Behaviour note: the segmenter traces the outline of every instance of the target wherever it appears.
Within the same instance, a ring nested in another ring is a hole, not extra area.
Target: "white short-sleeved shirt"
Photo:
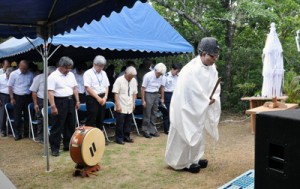
[[[0,77],[0,93],[9,94],[8,88],[7,83],[8,85],[8,80],[6,74],[1,74]]]
[[[106,73],[104,70],[102,70],[98,73],[93,67],[85,72],[83,76],[84,84],[85,87],[89,87],[97,94],[105,93],[106,89],[110,84]],[[89,95],[89,94],[86,90],[86,94]]]
[[[6,73],[2,67],[0,70],[0,75],[5,74]]]
[[[20,69],[14,70],[16,71],[11,72],[8,83],[8,86],[12,87],[13,93],[19,95],[26,95],[31,93],[31,91],[29,89],[33,80],[33,73],[29,71],[28,70],[25,74],[21,73]]]
[[[77,88],[78,86],[78,92],[82,94],[86,93],[85,92],[84,82],[83,78],[83,74],[79,74],[75,72],[73,72],[78,85]]]
[[[164,91],[167,92],[173,92],[175,88],[177,81],[178,75],[173,76],[170,70],[169,72],[164,75],[163,77],[162,84],[164,87]]]
[[[35,92],[36,92],[38,97],[42,99],[44,99],[44,74],[40,74],[35,77],[34,78],[32,84],[30,88],[30,91]]]
[[[112,92],[115,93],[119,94],[119,99],[122,111],[120,112],[124,114],[128,114],[132,113],[133,109],[133,103],[136,103],[134,102],[133,101],[133,94],[137,94],[138,93],[137,86],[137,81],[134,77],[129,83],[126,79],[124,75],[122,76],[117,78],[113,86]]]
[[[161,87],[162,83],[162,76],[161,76],[158,78],[156,77],[154,69],[153,71],[151,71],[145,74],[143,80],[142,87],[145,87],[145,91],[148,92],[158,92],[160,87]]]
[[[62,74],[57,68],[56,71],[52,72],[48,77],[48,90],[50,90],[54,91],[54,96],[57,97],[67,97],[73,95],[73,90],[77,85],[77,83],[74,75],[72,72],[68,72],[68,74],[66,75]]]

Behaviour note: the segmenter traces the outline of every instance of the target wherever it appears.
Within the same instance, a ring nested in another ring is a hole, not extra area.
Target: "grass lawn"
[[[211,189],[216,188],[224,184],[248,170],[254,168],[254,135],[251,135],[250,128],[250,119],[239,122],[233,122],[227,120],[240,120],[245,119],[245,116],[235,115],[223,115],[219,126],[220,140],[216,143],[207,135],[205,158],[209,160],[209,164],[207,168],[202,170],[197,174],[193,174],[181,171],[174,171],[165,164],[164,157],[167,135],[161,133],[161,137],[149,139],[137,136],[136,133],[131,134],[136,143],[131,144],[119,145],[115,143],[110,143],[106,148],[100,164],[102,169],[97,173],[97,177],[93,175],[87,178],[75,177],[72,176],[75,164],[70,157],[69,152],[61,152],[60,157],[54,157],[50,156],[50,164],[51,172],[45,172],[46,166],[46,159],[42,157],[43,151],[43,146],[28,139],[23,139],[19,141],[14,141],[12,137],[8,137],[0,138],[0,168],[13,183],[16,187],[21,189],[38,188],[45,188],[56,189],[65,188],[92,189],[96,188],[115,189],[139,189],[143,188],[158,189],[168,188],[177,189],[191,189],[195,188],[199,189]]]

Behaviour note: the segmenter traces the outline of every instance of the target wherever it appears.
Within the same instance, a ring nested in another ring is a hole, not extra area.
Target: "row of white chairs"
[[[104,119],[103,131],[106,138],[110,142],[109,137],[106,131],[105,125],[116,125],[116,120],[114,116],[113,111],[115,105],[112,101],[107,101],[106,104],[106,110],[108,110],[110,114],[110,117]],[[28,107],[29,125],[29,137],[32,137],[33,140],[36,141],[36,138],[34,134],[34,125],[38,125],[40,120],[34,119],[33,120],[32,112],[34,112],[34,103],[29,103],[27,109]],[[11,103],[6,103],[5,106],[5,111],[7,116],[7,120],[6,125],[7,129],[6,130],[8,135],[8,126],[11,129],[13,137],[15,137],[15,134],[13,128],[14,119],[9,112],[13,112],[13,107]],[[134,112],[132,112],[133,123],[135,127],[138,134],[139,136],[140,134],[136,120],[142,120],[144,115],[140,114],[134,114]],[[78,112],[76,111],[75,110],[76,118],[76,123],[75,127],[81,126],[80,125],[80,121],[78,117]],[[85,112],[87,111],[86,107],[86,104],[80,104],[80,106],[79,111]],[[141,106],[142,106],[142,102],[141,99],[136,99],[136,107]],[[49,105],[48,110],[48,115],[52,114],[51,113],[51,108]],[[41,110],[41,111],[44,118],[44,109]],[[51,124],[48,127],[48,133],[51,128]]]

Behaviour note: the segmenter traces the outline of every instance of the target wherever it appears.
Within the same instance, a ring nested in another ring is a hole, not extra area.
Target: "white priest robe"
[[[177,170],[190,167],[191,164],[197,164],[200,159],[204,154],[204,128],[217,141],[219,137],[218,130],[218,124],[221,112],[220,101],[220,84],[213,96],[215,102],[209,106],[210,99],[209,98],[218,79],[218,74],[215,65],[209,66],[205,66],[201,61],[200,56],[198,56],[192,60],[180,71],[176,87],[173,94],[170,106],[170,128],[166,147],[165,160],[168,165]]]

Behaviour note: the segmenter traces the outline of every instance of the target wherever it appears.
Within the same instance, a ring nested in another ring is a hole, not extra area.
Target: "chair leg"
[[[137,132],[139,136],[141,136],[140,132],[139,132],[137,124],[133,113],[132,114],[132,118]]]
[[[9,123],[13,136],[15,138],[15,134],[13,129],[12,124],[10,120],[8,120],[8,123]],[[8,129],[7,130],[8,130]],[[7,131],[8,132],[8,131]]]
[[[104,124],[103,127],[103,132],[105,136],[105,137],[109,143],[110,142],[111,142],[108,137],[108,135],[106,131]]]
[[[34,142],[37,142],[35,138],[33,127],[32,121],[31,123],[30,121],[29,128],[31,130],[32,138]],[[29,133],[29,138],[30,136],[30,131]]]

